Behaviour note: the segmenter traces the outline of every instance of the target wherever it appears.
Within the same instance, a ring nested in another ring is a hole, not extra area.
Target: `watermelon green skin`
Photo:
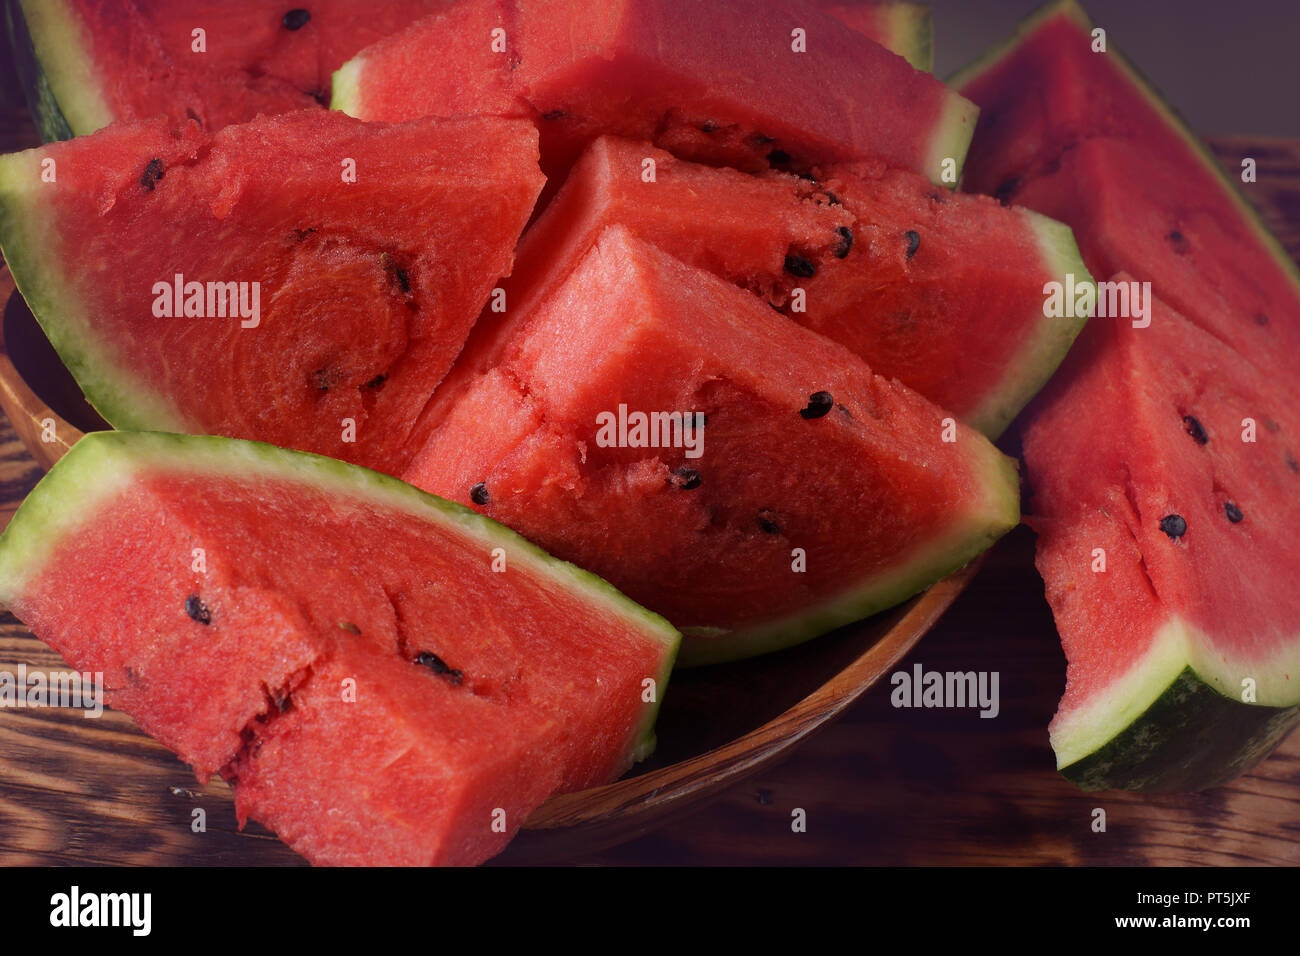
[[[933,71],[933,36],[931,12],[928,6],[903,0],[859,0],[847,3],[836,0],[817,0],[817,5],[825,12],[907,60],[914,68],[928,72]]]
[[[386,126],[361,123],[334,111],[302,111],[225,128],[211,137],[192,128],[175,137],[163,122],[118,125],[93,135],[0,158],[0,243],[19,289],[70,371],[100,414],[117,428],[218,434],[266,441],[396,472],[427,434],[424,405],[456,355],[498,277],[510,271],[515,244],[544,182],[537,166],[537,133],[528,122],[483,118]],[[260,291],[258,316],[159,314],[159,282],[172,313],[176,304],[165,289],[179,276],[197,283],[244,282],[250,314],[253,282]],[[344,160],[356,163],[355,183],[345,178]],[[54,162],[55,182],[43,181],[46,160]]]
[[[40,64],[18,0],[4,0],[4,11],[6,31],[16,70],[26,98],[29,113],[44,142],[71,138],[74,134],[58,104],[47,77]]]
[[[310,5],[310,18],[294,30],[284,25],[289,6],[268,0],[224,0],[220,4],[175,0],[6,0],[6,14],[12,47],[33,116],[46,141],[91,133],[111,123],[166,118],[176,129],[193,120],[209,131],[257,117],[308,108],[319,109],[328,98],[331,73],[358,50],[446,5],[447,0],[401,0],[363,7],[349,0],[328,0]],[[204,29],[205,51],[195,52],[192,30]]]
[[[332,106],[364,119],[399,121],[417,116],[525,109],[536,118],[542,139],[543,171],[558,182],[595,137],[607,133],[644,139],[685,158],[752,171],[764,169],[778,157],[800,171],[822,162],[878,158],[951,187],[956,181],[943,175],[946,159],[959,172],[975,121],[975,109],[945,86],[827,14],[803,3],[748,0],[625,0],[597,5],[561,0],[460,0],[452,7],[357,55],[336,76]],[[491,55],[479,48],[465,56],[428,57],[427,49],[457,51],[466,45],[465,24],[474,38],[489,23],[507,23],[504,51]],[[792,50],[795,30],[805,30],[809,52]],[[863,86],[877,92],[868,98],[852,94]]]
[[[964,173],[964,189],[994,194],[1071,225],[1092,274],[1104,277],[1123,270],[1153,284],[1156,294],[1194,323],[1219,338],[1281,382],[1294,378],[1293,356],[1300,350],[1300,269],[1271,234],[1239,191],[1212,155],[1109,39],[1107,53],[1092,53],[1091,22],[1076,2],[1051,3],[1023,23],[1017,36],[954,76],[950,82],[982,107],[972,158]]]
[[[553,792],[582,788],[614,779],[653,748],[653,725],[680,635],[588,573],[555,560],[498,524],[377,473],[328,459],[233,439],[103,431],[81,440],[27,498],[0,539],[0,600],[78,670],[103,672],[107,699],[192,765],[201,780],[219,772],[233,783],[239,817],[260,819],[316,864],[475,864],[500,851],[529,813]],[[505,833],[491,826],[497,809],[505,810]],[[420,662],[422,653],[436,654],[443,667]],[[658,682],[652,699],[644,693],[646,680]]]
[[[426,490],[464,502],[514,528],[552,553],[594,571],[686,633],[681,662],[694,665],[735,659],[787,647],[894,605],[969,562],[1019,521],[1016,466],[975,431],[953,422],[951,442],[942,440],[949,414],[896,383],[875,375],[853,354],[773,313],[767,304],[718,277],[679,262],[617,225],[606,230],[563,285],[532,314],[494,365],[467,388],[403,477]],[[700,455],[690,455],[685,440],[653,447],[623,442],[601,427],[622,405],[630,412],[702,413],[706,418]],[[835,405],[804,413],[818,392],[829,392]]]
[[[452,372],[434,395],[432,416],[438,421],[466,383],[495,364],[514,330],[573,270],[606,226],[618,223],[677,258],[751,290],[798,323],[845,346],[885,377],[896,378],[990,437],[996,437],[1054,372],[1086,318],[1045,318],[1043,284],[1072,276],[1084,283],[1089,277],[1068,228],[1026,209],[1005,208],[990,198],[937,191],[924,177],[900,170],[825,168],[819,182],[775,171],[761,177],[690,163],[643,142],[601,136],[588,149],[553,200],[521,240],[514,271],[502,284],[507,304],[504,312],[485,309]],[[813,276],[791,273],[788,258],[796,255]],[[655,163],[655,182],[643,181],[645,160]]]
[[[1050,728],[1061,773],[1086,789],[1197,790],[1225,782],[1264,758],[1300,718],[1300,597],[1291,585],[1291,572],[1300,562],[1300,545],[1291,531],[1300,483],[1300,415],[1247,361],[1158,301],[1146,329],[1124,320],[1093,319],[1059,373],[1027,414],[1023,443],[1028,485],[1034,490],[1026,520],[1039,532],[1037,562],[1069,662],[1066,692]],[[1161,524],[1170,514],[1182,518],[1186,530],[1175,538]],[[1256,421],[1257,434],[1243,442],[1243,422]],[[1105,553],[1105,570],[1097,569],[1098,549]]]

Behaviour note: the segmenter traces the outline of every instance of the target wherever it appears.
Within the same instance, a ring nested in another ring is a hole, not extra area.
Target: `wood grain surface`
[[[698,809],[614,848],[576,855],[567,862],[618,864],[1300,864],[1300,735],[1294,735],[1263,765],[1227,786],[1195,795],[1084,794],[1056,774],[1045,730],[1064,685],[1065,663],[1032,559],[1033,535],[1022,526],[993,550],[975,581],[900,668],[920,662],[927,670],[998,671],[1001,710],[995,719],[981,719],[975,710],[894,709],[883,685],[853,704],[837,722],[810,735],[784,763],[768,767]],[[302,860],[256,823],[237,832],[230,791],[220,780],[198,787],[188,768],[119,713],[92,720],[71,709],[0,710],[0,864],[303,864]],[[1258,182],[1245,188],[1292,255],[1300,259],[1300,142],[1227,139],[1213,143],[1228,169],[1237,170],[1244,155],[1258,160]],[[42,474],[6,419],[0,418],[0,522],[5,522]],[[63,662],[7,613],[0,616],[0,669],[64,670]],[[0,109],[0,152],[35,144],[35,134],[21,109]],[[497,863],[526,862],[536,855],[526,833]],[[1106,832],[1092,831],[1095,808],[1106,810]],[[206,832],[192,832],[195,810],[205,814]],[[793,831],[792,814],[802,809],[807,830]]]

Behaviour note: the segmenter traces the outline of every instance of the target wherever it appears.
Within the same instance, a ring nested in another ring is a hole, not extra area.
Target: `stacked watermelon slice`
[[[1030,521],[1039,532],[1038,561],[1069,660],[1069,684],[1050,731],[1061,771],[1087,788],[1194,789],[1226,781],[1264,757],[1300,718],[1300,606],[1290,582],[1300,564],[1300,549],[1289,530],[1300,488],[1300,423],[1295,414],[1297,356],[1300,352],[1300,270],[1262,224],[1214,159],[1117,50],[1107,47],[1076,2],[1052,3],[1023,24],[1018,35],[953,79],[983,110],[966,183],[1070,223],[1093,273],[1129,287],[1146,282],[1153,296],[1146,315],[1095,320],[1027,424],[1023,452],[1034,496]]]
[[[1060,365],[1089,312],[1049,317],[1043,293],[1054,284],[1092,287],[1088,268],[1120,268],[1042,213],[954,190],[975,124],[975,105],[909,63],[928,61],[928,19],[911,3],[850,7],[797,0],[463,0],[394,4],[377,17],[332,2],[293,12],[247,0],[208,18],[180,3],[10,2],[10,22],[44,131],[76,139],[0,159],[0,243],[22,293],[92,403],[119,432],[85,438],[31,497],[0,541],[0,598],[78,667],[112,674],[112,700],[196,768],[232,781],[238,805],[317,863],[476,863],[492,855],[547,796],[612,780],[650,750],[654,716],[675,660],[702,665],[778,650],[897,604],[970,561],[1020,520],[1016,464],[991,444]],[[1054,459],[1040,496],[1081,481],[1105,499],[1103,461],[1033,450],[1029,461]],[[1147,616],[1162,663],[1223,617],[1218,606],[1199,616]],[[1234,750],[1234,770],[1267,749],[1286,721],[1276,719]],[[1274,486],[1255,482],[1218,506],[1252,509]],[[1045,511],[1043,527],[1085,528],[1088,518]],[[1143,694],[1159,680],[1142,676],[1104,694]],[[1049,436],[1066,426],[1041,409],[1033,425]],[[1097,234],[1070,206],[1046,211]],[[1168,388],[1196,391],[1194,362]],[[1286,302],[1267,302],[1285,337]],[[1095,366],[1094,345],[1071,365]]]

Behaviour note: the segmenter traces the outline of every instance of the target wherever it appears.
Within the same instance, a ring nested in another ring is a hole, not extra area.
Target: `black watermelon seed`
[[[754,134],[751,138],[754,143],[759,146],[767,145],[776,141],[773,137],[761,133],[757,134]]]
[[[918,249],[921,241],[919,233],[914,230],[908,230],[904,235],[908,242],[906,254],[906,259],[909,260],[914,256]]]
[[[476,484],[471,488],[470,493],[471,500],[476,504],[482,506],[487,505],[490,500],[490,496],[486,487],[485,483],[481,482]]]
[[[828,204],[834,206],[841,205],[841,202],[837,195],[828,190],[823,193],[827,198]]]
[[[298,30],[309,22],[311,18],[311,14],[308,10],[300,8],[296,8],[288,11],[282,18],[282,24],[287,30],[294,31]]]
[[[712,121],[706,121],[698,126],[699,130],[705,133],[712,133],[716,131],[718,127],[716,123]]]
[[[1020,183],[1020,177],[1013,176],[1002,182],[997,188],[994,193],[994,197],[1002,203],[1007,204],[1011,196],[1019,189]]]
[[[851,230],[846,227],[842,226],[837,228],[836,232],[840,238],[834,250],[834,255],[839,259],[843,259],[848,256],[853,246],[854,238]]]
[[[1200,445],[1205,445],[1209,442],[1209,437],[1201,423],[1194,416],[1186,415],[1182,420],[1188,434]]]
[[[164,174],[164,165],[161,159],[155,158],[149,161],[144,170],[141,176],[140,181],[141,186],[147,191],[153,191],[157,182],[163,178]]]
[[[1269,324],[1269,318],[1265,313],[1259,312],[1255,314],[1254,319],[1256,323],[1261,326],[1265,326]]]
[[[1175,514],[1170,514],[1161,519],[1160,524],[1160,529],[1169,536],[1172,540],[1176,540],[1185,534],[1187,529],[1187,525],[1185,520],[1182,516]]]
[[[783,150],[778,149],[770,151],[767,155],[767,159],[769,163],[775,166],[779,166],[788,165],[791,161],[791,157],[789,153]]]
[[[818,391],[809,396],[808,406],[800,410],[801,417],[808,420],[817,419],[827,414],[835,404],[832,394],[826,391]]]
[[[328,391],[335,381],[335,375],[332,369],[324,368],[313,371],[310,377],[313,384],[319,391]]]
[[[1245,516],[1236,504],[1230,501],[1225,501],[1225,513],[1229,521],[1235,524],[1241,522]]]
[[[205,625],[211,624],[211,614],[209,610],[197,594],[191,594],[186,598],[185,605],[185,610],[187,614],[192,620]]]
[[[414,660],[417,665],[427,667],[436,674],[443,677],[455,685],[460,685],[464,676],[462,671],[450,668],[442,659],[432,652],[422,651],[417,654]]]
[[[364,384],[363,388],[372,389],[377,388],[383,384],[386,380],[387,376],[386,374],[380,374]]]
[[[760,511],[757,517],[757,522],[761,530],[766,533],[773,535],[780,534],[782,530],[781,526],[774,520],[775,516],[773,512],[767,509]]]
[[[543,120],[553,121],[561,119],[567,115],[566,111],[560,109],[557,109],[546,112],[543,116]]]
[[[288,712],[293,709],[293,702],[291,694],[286,690],[277,689],[273,695],[273,702],[278,712],[282,714]]]
[[[702,476],[697,470],[687,467],[682,467],[675,470],[669,478],[669,484],[676,488],[684,490],[692,490],[699,487],[702,483]]]
[[[1286,456],[1286,461],[1287,465],[1293,472],[1300,473],[1300,463],[1297,462],[1293,455],[1289,453]]]
[[[784,267],[786,271],[800,278],[810,278],[816,275],[816,266],[809,260],[800,256],[790,254],[785,257]]]
[[[394,273],[400,289],[403,293],[408,293],[412,290],[408,274],[402,267],[396,267]]]
[[[1190,243],[1182,233],[1177,230],[1173,230],[1165,237],[1171,244],[1174,250],[1178,254],[1183,255],[1190,251]]]

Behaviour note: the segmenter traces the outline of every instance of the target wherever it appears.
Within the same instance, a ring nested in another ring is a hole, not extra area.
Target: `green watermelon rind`
[[[1016,463],[980,439],[982,460],[979,472],[988,496],[982,507],[955,522],[946,534],[923,544],[888,570],[858,582],[825,602],[785,617],[729,630],[713,627],[682,627],[684,638],[678,657],[678,667],[693,667],[728,662],[788,648],[896,606],[969,564],[1019,523],[1019,479]]]
[[[45,142],[91,133],[110,124],[116,118],[100,93],[101,82],[93,73],[93,48],[82,24],[65,0],[7,0],[7,17],[12,48],[33,114]]]
[[[0,247],[19,291],[64,363],[92,405],[106,421],[121,429],[188,431],[200,430],[160,395],[141,386],[137,378],[125,372],[113,359],[116,350],[97,333],[84,304],[75,297],[71,280],[59,270],[63,255],[55,228],[41,210],[42,190],[57,190],[57,183],[42,183],[39,149],[0,156]]]
[[[332,74],[330,109],[340,111],[355,118],[363,119],[360,108],[360,87],[366,60],[363,54],[358,54],[346,62]]]
[[[931,137],[924,172],[933,184],[956,190],[978,120],[979,108],[973,103],[954,92],[945,99],[940,118]],[[955,174],[950,179],[944,175],[944,162],[951,158],[955,163]]]
[[[47,77],[38,60],[26,22],[17,0],[5,0],[4,7],[7,33],[16,68],[31,115],[44,142],[73,138],[74,134],[57,102]]]
[[[1215,176],[1253,234],[1265,247],[1290,280],[1300,296],[1300,267],[1264,223],[1257,209],[1244,198],[1237,185],[1227,174],[1211,150],[1193,133],[1188,125],[1146,76],[1116,48],[1108,45],[1106,56],[1111,57],[1141,97],[1164,119],[1166,127],[1176,134],[1206,170]],[[1043,22],[1061,13],[1089,33],[1094,23],[1076,0],[1052,0],[1022,20],[1015,33],[970,64],[950,76],[946,84],[959,91],[980,76],[1000,65],[1002,61],[1015,52]]]
[[[0,537],[0,603],[8,605],[42,569],[62,540],[95,517],[96,508],[130,482],[133,475],[152,467],[243,480],[262,478],[300,483],[332,495],[366,499],[419,520],[434,523],[482,546],[485,556],[497,547],[505,550],[507,565],[549,579],[566,592],[578,593],[623,619],[641,636],[657,642],[666,650],[653,697],[625,752],[634,762],[645,759],[655,747],[654,727],[682,637],[664,618],[636,604],[601,578],[550,555],[506,527],[459,504],[433,496],[389,476],[323,456],[240,439],[163,433],[109,431],[92,433],[79,440],[26,498]]]
[[[1261,760],[1300,722],[1300,659],[1250,666],[1232,665],[1219,653],[1207,652],[1208,637],[1177,616],[1165,623],[1154,638],[1150,650],[1103,693],[1096,694],[1082,707],[1053,722],[1051,740],[1061,774],[1084,790],[1187,791],[1223,785]],[[1244,677],[1255,677],[1257,701],[1248,703],[1227,694],[1229,688],[1241,695]],[[1295,681],[1286,680],[1290,672],[1299,675]]]
[[[927,5],[906,0],[888,3],[889,28],[891,35],[889,48],[905,58],[914,68],[926,72],[933,72],[933,31],[931,10]]]
[[[1061,364],[1089,318],[1085,315],[1076,317],[1042,318],[1032,326],[1032,333],[1024,348],[1008,365],[1000,385],[989,393],[967,416],[967,423],[993,439],[998,438],[1030,400],[1043,388]],[[1094,281],[1083,260],[1071,229],[1064,224],[1027,209],[1017,207],[1015,211],[1021,215],[1035,234],[1046,274],[1064,283],[1066,275],[1073,275],[1076,288]]]

